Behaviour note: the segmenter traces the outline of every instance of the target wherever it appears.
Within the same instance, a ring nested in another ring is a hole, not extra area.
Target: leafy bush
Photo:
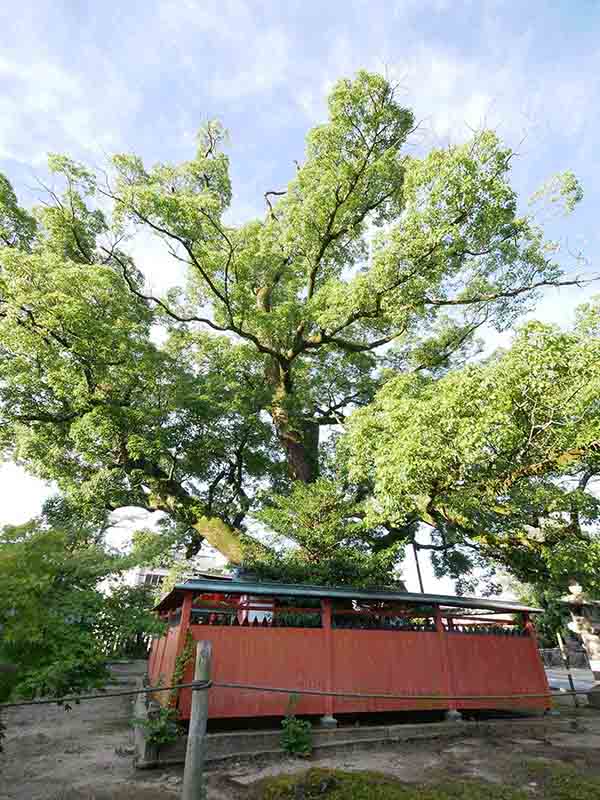
[[[312,727],[310,722],[299,719],[293,715],[287,715],[282,722],[283,731],[282,736],[282,744],[285,751],[291,755],[306,757],[312,753]]]
[[[180,733],[179,727],[177,723],[177,710],[171,707],[161,707],[157,710],[149,714],[147,718],[135,718],[131,721],[140,727],[144,729],[146,741],[150,744],[158,746],[170,744],[176,741]]]
[[[111,676],[106,665],[107,659],[124,652],[133,644],[142,642],[146,636],[163,631],[164,625],[152,612],[152,598],[145,587],[114,587],[110,596],[100,590],[101,583],[132,565],[127,558],[113,553],[93,537],[66,530],[49,527],[48,519],[41,517],[20,526],[7,526],[0,531],[0,662],[14,669],[0,671],[0,701],[15,697],[61,697],[104,687]]]
[[[284,749],[288,754],[297,756],[306,757],[310,755],[313,747],[312,738],[312,727],[310,722],[298,719],[294,714],[293,711],[298,701],[298,695],[292,694],[290,697],[286,716],[282,722],[283,731],[282,736],[282,745]]]

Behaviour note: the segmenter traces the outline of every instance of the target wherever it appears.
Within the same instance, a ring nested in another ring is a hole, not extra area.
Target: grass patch
[[[301,774],[279,776],[261,781],[255,785],[252,797],[256,800],[531,800],[536,797],[552,800],[598,800],[600,796],[600,779],[585,777],[572,768],[531,761],[526,768],[527,787],[492,784],[483,781],[450,779],[432,785],[416,785],[403,783],[389,776],[371,772],[348,772],[315,768]]]
[[[598,800],[600,796],[600,777],[591,777],[583,775],[581,769],[543,762],[529,761],[527,766],[529,781],[537,784],[536,793],[538,797],[548,798],[548,800]]]
[[[506,787],[500,787],[477,781],[460,781],[452,780],[443,785],[419,786],[402,783],[389,776],[371,772],[350,772],[322,769],[312,769],[302,774],[277,776],[261,782],[257,788],[256,800],[519,800],[528,800],[528,793]]]

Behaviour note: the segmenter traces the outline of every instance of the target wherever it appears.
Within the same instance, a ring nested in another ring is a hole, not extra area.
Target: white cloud
[[[290,44],[284,32],[279,29],[269,29],[257,33],[244,45],[244,59],[233,68],[229,67],[209,82],[209,89],[212,95],[221,99],[244,98],[263,92],[269,91],[284,83],[286,79],[289,61]]]
[[[425,4],[416,0],[404,0],[396,5],[396,26],[401,18],[406,29],[400,48],[392,35],[375,48],[374,41],[380,37],[380,19],[376,16],[366,17],[362,45],[342,34],[333,38],[322,58],[294,64],[294,101],[312,123],[324,118],[326,96],[334,81],[364,68],[383,72],[399,85],[399,97],[414,110],[430,145],[464,141],[473,129],[492,127],[516,147],[527,134],[537,149],[542,149],[556,136],[568,136],[579,146],[577,138],[590,118],[590,112],[598,103],[599,85],[588,76],[600,73],[600,51],[591,51],[569,61],[537,62],[535,47],[537,40],[531,29],[509,37],[502,27],[503,20],[492,13],[485,15],[481,30],[482,47],[473,52],[451,47],[451,43],[429,41],[418,35],[417,13],[438,13],[447,10],[445,0],[435,0]]]
[[[125,249],[133,258],[137,268],[143,273],[146,281],[146,288],[150,293],[160,297],[171,288],[184,286],[187,272],[186,265],[171,256],[165,243],[157,236],[145,230],[140,230],[128,243]]]
[[[36,166],[45,162],[47,152],[72,148],[80,152],[102,154],[118,145],[120,121],[135,110],[139,100],[108,65],[104,65],[101,84],[96,78],[80,72],[74,74],[51,60],[43,59],[30,61],[23,55],[11,57],[0,55],[0,159],[20,161]]]
[[[580,133],[598,94],[597,84],[587,76],[598,72],[600,61],[597,53],[591,53],[586,59],[586,68],[555,63],[539,66],[533,72],[529,50],[530,35],[526,32],[501,51],[479,52],[476,57],[468,57],[440,46],[421,44],[402,58],[391,63],[388,68],[389,75],[406,88],[407,101],[414,109],[433,139],[462,141],[472,128],[492,127],[516,145],[525,134],[533,135],[536,147],[544,147],[547,139],[556,134],[575,137]]]
[[[9,524],[15,525],[22,524],[40,513],[44,500],[51,495],[53,490],[50,484],[31,476],[21,467],[13,463],[2,463],[0,467],[0,527]]]
[[[269,91],[286,82],[292,47],[285,30],[278,26],[265,24],[254,5],[243,0],[164,0],[160,3],[158,18],[166,33],[178,47],[178,58],[188,71],[188,79],[201,80],[203,88],[213,96],[224,101],[247,98],[259,93]],[[218,46],[228,51],[228,57],[213,61],[205,50]],[[204,50],[204,59],[198,59],[198,46]]]

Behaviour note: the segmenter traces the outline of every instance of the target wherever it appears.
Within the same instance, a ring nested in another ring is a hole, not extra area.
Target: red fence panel
[[[418,696],[540,694],[549,689],[534,637],[431,631],[400,631],[312,628],[287,628],[192,625],[189,629],[195,640],[209,639],[213,646],[213,681],[290,688],[410,695],[403,700],[336,698],[329,702],[325,696],[300,696],[294,710],[300,714],[349,713],[417,709],[474,708],[517,708],[544,709],[550,706],[548,698],[481,700],[458,700],[453,705],[446,700],[420,700]],[[209,718],[283,716],[288,709],[289,695],[213,687],[209,696]],[[156,685],[161,675],[167,683],[172,679],[178,645],[182,646],[179,627],[172,626],[163,639],[153,641],[150,681]],[[191,690],[185,689],[180,692],[179,708],[182,719],[189,719]],[[184,676],[184,683],[193,680],[193,665],[190,661]],[[169,697],[165,694],[160,699],[164,703]]]
[[[149,676],[152,685],[157,685],[161,683],[165,685],[169,685],[174,670],[177,653],[177,647],[179,626],[169,627],[165,635],[159,640],[155,640],[153,644],[153,650],[156,646],[156,655],[152,662],[152,672]],[[168,693],[162,692],[155,698],[165,705],[168,700]]]
[[[440,638],[436,632],[391,632],[372,630],[333,630],[333,687],[340,691],[392,694],[423,695],[446,694],[442,671]],[[447,708],[447,701],[397,700],[334,698],[334,711],[339,713],[368,712],[426,708]]]
[[[263,628],[193,626],[189,629],[195,639],[211,641],[213,646],[212,679],[216,681],[325,690],[326,665],[324,661],[323,634],[322,629]],[[285,716],[290,697],[285,694],[212,688],[209,697],[209,718],[238,717]],[[300,714],[323,714],[324,698],[317,696],[302,696],[294,710]],[[179,705],[182,718],[190,718],[191,690],[185,689],[181,692]],[[185,682],[193,679],[193,667],[190,663],[185,674]]]
[[[513,637],[452,633],[447,635],[449,662],[454,695],[486,695],[537,694],[548,692],[548,684],[534,637]],[[458,701],[456,705],[460,708],[523,708],[544,709],[550,706],[549,699],[543,698],[514,699],[509,700],[485,701]]]

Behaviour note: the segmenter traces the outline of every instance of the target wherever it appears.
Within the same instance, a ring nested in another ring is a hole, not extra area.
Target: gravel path
[[[129,798],[143,799],[177,797],[176,784],[168,785],[164,774],[136,772],[133,767],[131,730],[132,702],[131,697],[116,697],[82,702],[67,712],[53,705],[4,710],[3,716],[7,729],[4,752],[0,757],[0,800],[113,800]],[[119,665],[119,689],[132,688],[140,665]]]

